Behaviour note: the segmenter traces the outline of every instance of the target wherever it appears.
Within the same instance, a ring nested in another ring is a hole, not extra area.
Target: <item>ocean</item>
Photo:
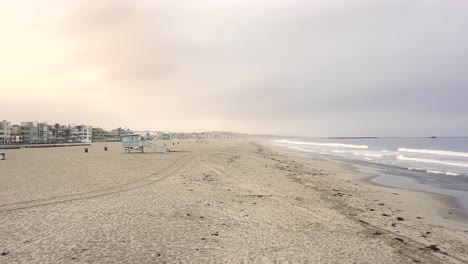
[[[455,198],[456,202],[465,214],[468,215],[468,138],[311,138],[305,139],[290,139],[272,140],[274,145],[288,148],[305,154],[347,163],[356,169],[376,176],[370,181],[380,184],[394,187],[410,189],[447,195]]]

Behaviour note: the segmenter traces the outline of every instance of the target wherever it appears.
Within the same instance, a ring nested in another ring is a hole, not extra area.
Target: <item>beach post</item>
[[[104,149],[104,151],[107,151],[107,146],[105,146]]]
[[[5,160],[6,158],[6,154],[4,153],[0,153],[0,160]]]
[[[88,153],[88,148],[84,148],[85,153]]]

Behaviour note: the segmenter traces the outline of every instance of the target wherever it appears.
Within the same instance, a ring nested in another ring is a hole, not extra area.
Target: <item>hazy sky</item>
[[[15,122],[32,120],[65,123],[84,123],[109,129],[121,126],[136,129],[183,131],[229,130],[242,132],[321,136],[416,135],[468,135],[468,1],[432,0],[318,0],[314,1],[274,0],[160,0],[76,0],[18,0],[0,2],[0,118]]]

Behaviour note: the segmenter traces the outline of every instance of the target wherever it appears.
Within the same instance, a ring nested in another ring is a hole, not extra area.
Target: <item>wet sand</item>
[[[334,263],[466,263],[468,259],[468,224],[452,214],[439,215],[440,210],[449,210],[448,205],[430,194],[389,188],[362,183],[365,176],[337,163],[297,156],[254,140],[216,140],[200,143],[182,140],[169,148],[181,151],[167,154],[145,153],[124,154],[119,143],[96,143],[89,147],[89,153],[84,153],[83,147],[5,150],[8,159],[0,163],[0,262],[9,263],[198,263],[203,262],[260,263],[287,262]]]

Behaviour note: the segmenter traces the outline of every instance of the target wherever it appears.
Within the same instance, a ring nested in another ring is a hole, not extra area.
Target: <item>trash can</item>
[[[88,153],[88,148],[84,148],[85,153]]]
[[[6,154],[4,153],[0,153],[0,160],[5,160],[6,158]]]

